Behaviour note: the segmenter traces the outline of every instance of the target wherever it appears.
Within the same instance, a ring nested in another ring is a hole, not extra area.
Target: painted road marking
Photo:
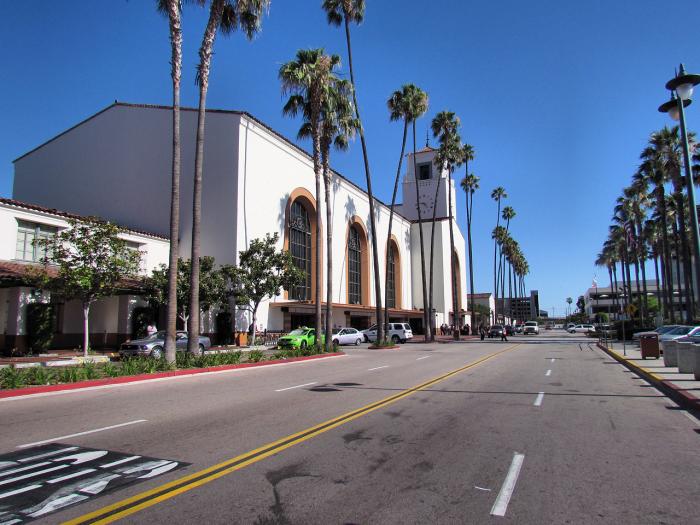
[[[554,363],[555,359],[556,358],[551,358],[550,361],[552,363]]]
[[[107,468],[118,465],[138,459],[142,457],[143,456],[131,456],[120,460],[105,464],[101,465],[100,464],[100,468]]]
[[[72,447],[68,447],[41,454],[28,457],[17,460],[21,463],[23,463],[56,455],[67,452],[78,450],[79,447],[75,446]]]
[[[370,371],[378,370],[380,369],[387,368],[390,366],[388,365],[383,365],[385,366],[381,366],[369,369],[367,370]]]
[[[64,525],[74,525],[92,523],[111,523],[213,481],[305,441],[374,411],[392,404],[467,370],[475,367],[506,352],[516,349],[520,344],[515,344],[487,355],[461,367],[408,389],[359,408],[355,410],[283,438],[222,462],[122,500],[64,523]]]
[[[491,510],[491,515],[500,516],[505,516],[508,505],[515,488],[516,483],[521,469],[525,454],[515,453],[505,480],[496,500]]]
[[[547,371],[545,375],[547,376],[551,376],[551,374],[552,370],[550,369],[548,370]]]
[[[16,447],[21,449],[46,444],[53,442],[90,434],[136,424],[146,422],[148,421],[144,419],[136,420],[118,424],[100,428],[68,435],[58,437],[22,445]]]
[[[312,382],[304,384],[275,390],[275,392],[281,392],[293,389],[300,388],[307,386],[311,386],[312,385],[317,384],[317,382]]]
[[[429,358],[431,356],[425,356],[421,357],[416,359],[417,360],[421,360]]]
[[[15,477],[3,476],[0,485],[0,524],[22,524],[40,516],[44,516],[111,491],[158,476],[185,465],[175,461],[139,456],[140,461],[133,461],[122,467],[123,459],[133,460],[134,456],[116,452],[78,447],[67,447],[76,451],[66,454],[66,445],[54,443],[31,450],[22,450],[0,455],[0,464],[5,466],[5,474],[20,467],[25,471]],[[41,456],[36,462],[29,463],[25,460]],[[114,468],[104,467],[114,464]]]
[[[544,394],[544,392],[539,392],[533,405],[538,407],[541,406],[543,400]]]
[[[24,467],[0,472],[0,477],[15,473],[33,469],[38,467],[53,464],[49,461],[43,462]]]

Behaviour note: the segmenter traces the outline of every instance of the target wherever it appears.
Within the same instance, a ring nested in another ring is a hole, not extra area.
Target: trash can
[[[640,343],[641,349],[642,359],[646,359],[648,357],[653,357],[657,359],[660,357],[658,334],[645,334],[640,336]]]

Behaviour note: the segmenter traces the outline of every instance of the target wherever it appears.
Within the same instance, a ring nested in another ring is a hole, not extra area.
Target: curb
[[[682,407],[690,411],[696,412],[700,410],[700,399],[682,390],[670,381],[661,378],[652,372],[635,364],[599,343],[597,343],[597,347],[630,370],[636,373]]]
[[[204,368],[177,370],[112,378],[106,378],[70,383],[52,385],[27,387],[9,390],[0,390],[0,399],[62,391],[73,390],[109,385],[124,384],[171,377],[194,375],[205,373],[221,372],[236,369],[242,369],[320,359],[345,355],[342,351],[333,353],[285,359],[280,359],[254,363],[245,363],[234,365],[226,365]]]
[[[371,345],[367,347],[370,350],[399,350],[400,346],[399,345],[389,346],[373,346]]]

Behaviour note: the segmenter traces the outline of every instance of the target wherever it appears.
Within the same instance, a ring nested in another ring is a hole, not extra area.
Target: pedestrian
[[[508,341],[506,331],[505,326],[502,327],[501,336],[501,341]]]
[[[470,335],[470,332],[471,328],[469,324],[466,324],[465,327],[465,335]]]
[[[484,341],[485,337],[485,330],[483,324],[479,326],[479,332],[481,341]]]
[[[158,332],[156,324],[152,322],[146,327],[147,334],[149,337],[153,335]]]

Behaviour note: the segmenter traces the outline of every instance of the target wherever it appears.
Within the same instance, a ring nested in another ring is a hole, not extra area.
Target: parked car
[[[342,345],[351,344],[358,345],[363,342],[364,338],[363,334],[357,329],[350,327],[344,328],[336,328],[332,330],[332,341],[334,345]]]
[[[514,334],[514,329],[512,325],[505,325],[506,336],[507,335],[509,336]]]
[[[388,330],[386,335],[387,339],[395,343],[399,342],[404,343],[408,340],[413,338],[412,329],[408,323],[388,323]],[[366,329],[361,332],[366,342],[374,342],[377,338],[377,325],[375,324]]]
[[[547,323],[545,326],[545,330],[551,330],[553,329],[553,325],[551,323]]]
[[[314,328],[302,327],[292,331],[288,334],[279,338],[277,343],[278,348],[304,348],[315,345],[316,341],[316,333]],[[321,346],[325,343],[325,337],[321,334],[320,341]]]
[[[515,326],[515,333],[519,334],[523,332],[524,328],[524,324],[519,324]]]
[[[594,332],[596,327],[592,324],[578,324],[568,329],[569,333],[573,334],[578,333],[583,333]]]
[[[577,324],[569,322],[571,323],[567,323],[565,327],[564,328],[567,332]]]
[[[165,339],[165,331],[158,331],[150,336],[140,339],[127,341],[120,346],[119,351],[120,357],[145,356],[152,357],[158,359],[164,355]],[[181,331],[176,332],[176,350],[182,352],[187,351],[188,341],[188,336],[187,332]],[[198,352],[200,353],[211,348],[211,342],[209,338],[204,336],[199,336]]]
[[[646,335],[651,335],[656,334],[660,336],[671,331],[672,330],[681,326],[682,325],[664,325],[653,330],[647,331],[637,332],[633,334],[632,338],[635,343],[639,344],[640,337]]]
[[[659,341],[666,341],[673,340],[688,336],[693,336],[700,333],[700,327],[696,326],[696,327],[684,325],[681,325],[659,336]]]
[[[504,327],[501,325],[493,325],[489,328],[488,335],[491,338],[496,337],[500,337],[503,335]]]
[[[534,321],[527,321],[524,325],[523,331],[523,335],[534,334],[534,335],[538,335],[539,333],[539,329],[538,322]]]

